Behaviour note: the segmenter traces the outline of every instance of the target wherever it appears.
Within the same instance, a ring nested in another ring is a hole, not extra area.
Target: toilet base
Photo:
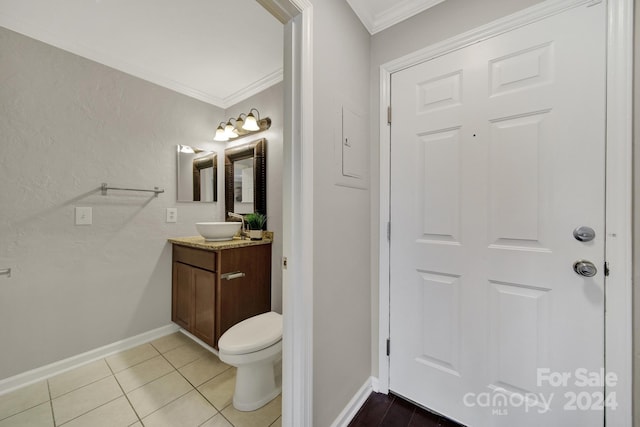
[[[273,361],[267,361],[263,363],[254,363],[237,367],[235,389],[233,400],[233,404],[234,408],[240,411],[253,411],[265,405],[278,396],[281,392],[281,388],[280,384],[276,384]]]

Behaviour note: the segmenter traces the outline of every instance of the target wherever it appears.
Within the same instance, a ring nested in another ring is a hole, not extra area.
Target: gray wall
[[[260,113],[261,117],[269,117],[273,121],[270,129],[252,137],[245,137],[235,142],[230,141],[227,147],[231,147],[253,141],[259,138],[266,138],[267,142],[267,211],[268,229],[274,232],[274,241],[272,247],[272,309],[282,314],[282,269],[280,264],[282,257],[282,209],[283,205],[282,194],[283,130],[284,123],[283,108],[283,84],[279,83],[249,98],[226,109],[225,117],[237,117],[241,112],[248,113],[251,108],[256,108]],[[224,179],[223,172],[220,179]]]
[[[313,0],[314,21],[313,25],[314,169],[314,283],[313,299],[314,309],[313,392],[313,425],[317,427],[329,426],[371,375],[370,354],[370,299],[371,295],[369,246],[370,210],[370,191],[335,186],[335,175],[334,137],[340,130],[335,116],[343,102],[366,113],[369,108],[369,55],[370,37],[345,0]]]
[[[176,143],[215,149],[220,145],[210,143],[217,123],[224,118],[222,110],[6,30],[0,27],[0,268],[11,267],[14,275],[9,279],[0,276],[0,379],[139,334],[170,323],[171,250],[165,239],[175,236],[196,235],[195,221],[221,219],[220,204],[178,204],[178,224],[165,224],[165,208],[176,206]],[[104,198],[97,189],[103,183],[144,188],[162,187],[167,191],[156,199],[144,193],[112,192]],[[74,226],[74,209],[77,205],[93,207],[93,226]]]

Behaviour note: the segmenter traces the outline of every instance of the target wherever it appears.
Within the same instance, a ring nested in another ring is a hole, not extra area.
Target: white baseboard
[[[380,382],[378,378],[376,377],[371,377],[372,391],[378,393],[382,392],[381,391]]]
[[[113,354],[145,343],[175,332],[181,328],[174,324],[170,324],[99,348],[74,356],[4,379],[0,380],[0,396],[14,390],[37,382]]]
[[[331,425],[331,427],[346,427],[351,422],[365,402],[373,390],[372,385],[376,379],[370,376],[360,389],[356,393],[347,405],[334,421]]]

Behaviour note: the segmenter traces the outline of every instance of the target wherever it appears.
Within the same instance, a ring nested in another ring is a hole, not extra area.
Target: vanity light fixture
[[[226,124],[224,129],[225,133],[225,134],[229,139],[233,139],[238,137],[238,134],[236,130],[236,126],[234,126],[231,122],[231,120],[236,120],[232,118],[230,118]]]
[[[242,129],[244,125],[244,117],[248,116],[244,113],[240,113],[240,114],[236,120],[236,128],[238,129]]]
[[[260,119],[259,111],[252,107],[248,114],[240,113],[236,119],[232,118],[229,118],[226,123],[224,121],[220,123],[216,130],[214,138],[215,141],[228,141],[232,139],[241,137],[269,129],[271,125],[271,119],[267,117],[267,118]]]
[[[242,129],[249,131],[258,131],[260,128],[258,124],[257,118],[253,115],[252,111],[256,111],[259,119],[259,113],[257,109],[253,108],[252,108],[246,117],[243,124]]]
[[[225,129],[224,122],[220,122],[220,123],[216,130],[214,138],[215,141],[227,141],[230,139],[229,138],[226,134]]]

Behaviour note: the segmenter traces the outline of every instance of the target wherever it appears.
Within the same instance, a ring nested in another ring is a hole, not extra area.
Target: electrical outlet
[[[176,223],[177,221],[177,208],[166,208],[166,222],[169,223]]]
[[[92,207],[75,207],[75,225],[92,225]]]

